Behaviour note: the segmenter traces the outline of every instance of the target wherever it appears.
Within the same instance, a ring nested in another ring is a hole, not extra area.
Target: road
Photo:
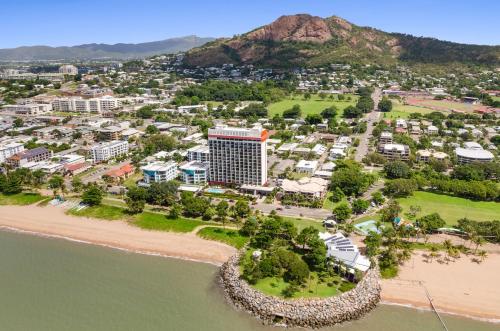
[[[289,206],[289,208],[286,208],[280,204],[274,203],[273,204],[257,203],[256,205],[252,205],[251,207],[262,212],[262,213],[269,214],[271,211],[276,210],[277,214],[283,216],[290,217],[307,218],[319,220],[323,220],[328,216],[332,215],[331,211],[323,209],[308,208],[304,207]],[[282,210],[277,210],[277,208],[282,208]]]
[[[377,111],[377,106],[381,98],[381,90],[377,87],[372,94],[372,98],[374,102],[374,110],[366,115],[365,119],[367,120],[367,128],[366,132],[356,137],[361,141],[359,145],[356,149],[355,155],[355,159],[357,162],[361,162],[364,156],[368,154],[369,148],[369,139],[372,135],[373,130],[375,126],[374,126],[379,120],[381,113]]]

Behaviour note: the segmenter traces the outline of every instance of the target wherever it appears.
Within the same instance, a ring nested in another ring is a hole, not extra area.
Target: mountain
[[[0,49],[0,61],[28,61],[51,60],[85,60],[108,59],[123,59],[142,58],[158,54],[175,53],[181,51],[186,51],[194,47],[197,47],[214,40],[214,38],[203,38],[195,36],[185,36],[187,37],[173,38],[160,41],[132,44],[128,43],[108,44],[86,44],[74,46],[53,47],[45,46],[26,46],[10,49]]]
[[[429,64],[445,65],[452,63],[500,66],[500,46],[468,45],[397,33],[389,33],[372,28],[358,26],[336,16],[324,18],[303,14],[288,16],[282,16],[272,23],[231,39],[218,39],[188,52],[184,60],[185,66],[209,66],[227,63],[238,64],[250,64],[269,67],[322,66],[334,63],[375,63],[389,65],[400,63]]]

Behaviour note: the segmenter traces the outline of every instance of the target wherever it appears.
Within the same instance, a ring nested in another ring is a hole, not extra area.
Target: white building
[[[72,65],[63,65],[59,67],[59,72],[60,74],[69,75],[77,75],[78,73],[78,69],[76,66]]]
[[[53,110],[57,111],[68,112],[93,112],[97,113],[109,111],[121,108],[122,106],[122,100],[111,96],[105,96],[98,98],[86,99],[79,97],[58,98],[52,101],[52,106]]]
[[[316,170],[318,166],[318,161],[311,161],[305,160],[301,160],[297,163],[296,168],[296,172],[302,173],[306,173],[312,176]]]
[[[205,184],[208,180],[208,170],[209,164],[205,162],[191,161],[179,167],[181,180],[186,184]]]
[[[197,145],[187,150],[188,154],[188,160],[191,161],[209,162],[210,152],[209,147],[205,145]]]
[[[178,176],[177,169],[177,164],[173,161],[164,162],[158,161],[159,162],[154,162],[140,168],[143,172],[144,177],[143,182],[149,185],[154,182],[159,183],[166,182],[174,179]]]
[[[328,181],[324,179],[317,177],[305,177],[296,181],[292,180],[284,179],[281,186],[285,194],[300,194],[311,197],[316,198],[322,198],[325,194],[327,190],[328,185]]]
[[[264,185],[267,181],[267,145],[268,133],[265,129],[257,128],[249,129],[224,126],[217,126],[214,128],[209,129],[208,135],[210,154],[210,167],[209,182],[216,184],[243,184]]]
[[[129,145],[127,141],[120,141],[116,140],[114,141],[106,142],[97,144],[91,147],[91,155],[94,163],[106,161],[121,155],[128,153]]]
[[[484,150],[480,144],[473,142],[464,142],[464,148],[458,147],[455,150],[455,155],[456,153],[458,163],[465,164],[475,162],[490,162],[494,160],[494,155],[490,151]]]
[[[409,146],[401,144],[396,144],[393,143],[389,144],[383,144],[379,145],[379,150],[377,150],[389,160],[408,160],[410,155],[410,151]]]
[[[24,151],[24,145],[20,143],[13,142],[6,144],[0,145],[0,164],[4,162],[8,158],[20,152]]]
[[[25,104],[23,105],[12,105],[4,106],[3,108],[5,111],[14,113],[18,115],[40,115],[44,114],[49,113],[52,111],[52,105],[50,104]]]
[[[347,267],[354,270],[349,270],[353,275],[355,270],[365,272],[369,269],[371,264],[369,259],[361,254],[357,246],[349,239],[340,233],[331,234],[329,233],[320,233],[319,235],[327,247],[327,257],[333,258],[335,263],[339,264],[340,262]]]

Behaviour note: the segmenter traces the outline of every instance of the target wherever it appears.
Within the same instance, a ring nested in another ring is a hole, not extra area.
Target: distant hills
[[[298,15],[282,16],[272,23],[231,39],[218,39],[188,52],[184,61],[186,66],[209,66],[227,63],[240,64],[250,64],[269,67],[318,66],[336,63],[375,63],[387,65],[402,63],[445,65],[453,63],[464,64],[481,64],[491,66],[500,66],[500,46],[489,46],[462,44],[396,33],[389,33],[372,28],[358,26],[336,16],[324,18],[303,14]]]
[[[0,49],[0,61],[32,61],[55,60],[88,60],[111,59],[126,59],[143,58],[159,54],[174,53],[181,51],[186,51],[192,48],[197,47],[214,40],[214,38],[203,38],[195,36],[185,36],[187,37],[174,38],[158,41],[134,44],[130,43],[106,44],[86,44],[74,46],[53,47],[47,46],[26,46],[9,49]]]

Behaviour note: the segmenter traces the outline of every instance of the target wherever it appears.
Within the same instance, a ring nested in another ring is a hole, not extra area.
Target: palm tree
[[[477,253],[477,254],[479,257],[481,262],[485,262],[484,261],[488,255],[488,253],[484,250],[482,250]]]
[[[485,243],[485,239],[481,236],[479,235],[477,235],[473,237],[472,240],[473,243],[476,244],[475,251],[475,253],[477,253],[478,247],[483,245]]]
[[[429,256],[431,257],[431,264],[433,260],[433,259],[438,257],[441,255],[438,253],[439,249],[435,246],[431,246],[430,248],[431,252]]]

